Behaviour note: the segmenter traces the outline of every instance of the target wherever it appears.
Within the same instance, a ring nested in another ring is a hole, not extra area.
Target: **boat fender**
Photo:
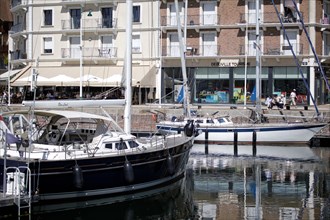
[[[124,169],[125,181],[128,183],[132,183],[134,180],[134,173],[133,168],[130,162],[126,160],[124,165]]]
[[[172,176],[174,173],[174,163],[173,159],[171,155],[168,155],[167,160],[167,167],[168,173]]]
[[[186,136],[190,137],[194,135],[195,133],[194,125],[192,120],[188,121],[184,128],[184,132]]]
[[[82,170],[78,164],[76,164],[73,168],[73,176],[74,186],[79,189],[83,188],[83,175]]]

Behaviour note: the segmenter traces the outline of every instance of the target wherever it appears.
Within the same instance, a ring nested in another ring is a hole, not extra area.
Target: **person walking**
[[[297,99],[296,91],[294,88],[293,90],[290,94],[291,103],[289,103],[293,106],[296,106],[296,97]]]

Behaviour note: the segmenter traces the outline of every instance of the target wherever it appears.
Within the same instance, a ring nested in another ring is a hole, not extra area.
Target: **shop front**
[[[192,103],[213,104],[254,104],[256,100],[256,94],[255,90],[256,80],[255,67],[250,67],[239,66],[235,67],[208,67],[188,68],[188,83],[190,87]],[[291,91],[295,88],[298,98],[296,103],[304,105],[308,103],[308,90],[310,81],[309,76],[309,67],[302,67],[302,71],[308,85],[308,87],[306,87],[303,79],[297,67],[265,67],[267,66],[261,68],[260,74],[261,84],[261,90],[260,94],[262,103],[269,96],[280,95],[282,94],[289,98]],[[176,103],[176,91],[179,85],[182,85],[182,74],[179,68],[166,68],[162,71],[167,76],[163,78],[170,79],[170,83],[164,83],[164,96],[167,97],[167,102]]]

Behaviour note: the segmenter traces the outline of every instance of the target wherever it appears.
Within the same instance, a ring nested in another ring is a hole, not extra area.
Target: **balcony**
[[[18,6],[27,5],[28,1],[29,0],[11,0],[11,8],[17,7]]]
[[[320,19],[320,24],[330,25],[328,24],[330,24],[329,19],[330,18],[325,17],[327,18]]]
[[[25,60],[27,59],[27,55],[26,52],[20,51],[21,50],[17,50],[12,52],[11,53],[11,59],[12,61],[19,60]]]
[[[201,26],[204,28],[210,27],[214,28],[214,26],[219,26],[220,24],[220,16],[215,13],[213,14],[203,15],[188,15],[187,18],[187,28],[197,28]],[[161,19],[161,26],[164,27],[171,28],[176,28],[177,26],[177,21],[176,16],[162,16]],[[181,25],[183,26],[184,24],[184,15],[180,16]]]
[[[325,46],[324,56],[325,55],[326,56],[330,56],[330,46]]]
[[[93,19],[84,19],[82,20],[83,24],[83,30],[86,31],[90,30],[93,31],[103,29],[116,29],[117,27],[117,19],[109,19],[95,18]],[[62,20],[61,23],[62,30],[66,31],[79,30],[80,30],[80,19],[70,19],[66,20]]]
[[[218,45],[194,45],[190,46],[187,46],[187,48],[185,54],[186,58],[191,57],[213,57],[220,56],[220,46]],[[175,45],[176,46],[166,46],[162,47],[162,56],[165,57],[180,57],[180,47]]]
[[[260,15],[260,23],[280,23],[278,16],[276,12],[268,12],[266,13],[259,13]],[[254,13],[241,13],[240,16],[240,23],[244,23],[248,22],[248,24],[256,24],[256,14]],[[300,19],[298,17],[297,19],[298,15],[295,17],[281,14],[280,17],[283,23],[296,23],[300,22]],[[301,14],[303,18],[303,14],[301,12]]]
[[[19,10],[21,10],[26,11],[27,9],[26,8],[28,4],[28,0],[11,0],[10,10],[11,12],[15,12]]]
[[[117,58],[117,47],[110,47],[106,48],[83,48],[83,58],[97,58],[101,59],[110,58]],[[75,60],[80,59],[80,48],[61,48],[61,57],[64,59],[71,59]]]
[[[22,23],[18,23],[20,24],[16,24],[11,27],[12,34],[17,34],[15,33],[23,32],[25,29],[25,25]]]
[[[282,45],[276,46],[260,45],[261,49],[261,55],[268,56],[277,56],[288,55],[292,55],[291,48],[288,44],[280,44]],[[303,55],[303,44],[293,43],[291,43],[293,50],[296,55]],[[253,43],[247,45],[247,55],[250,56],[255,56],[256,54],[256,49]],[[245,55],[245,45],[240,45],[240,54],[238,55]]]

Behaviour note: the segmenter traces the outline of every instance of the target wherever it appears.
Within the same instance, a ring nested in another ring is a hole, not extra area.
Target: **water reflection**
[[[252,151],[250,146],[241,146],[238,150],[238,156],[233,156],[233,146],[209,146],[209,155],[204,154],[205,146],[199,145],[195,147],[190,158],[190,166],[194,173],[194,201],[198,208],[198,215],[204,218],[211,219],[330,219],[330,213],[329,188],[330,184],[329,165],[325,162],[330,158],[329,151],[324,150],[324,159],[319,155],[315,154],[314,150],[307,146],[293,147],[258,146],[256,158],[251,156]]]
[[[233,146],[215,145],[208,145],[208,155],[205,155],[205,145],[195,145],[191,153],[186,177],[180,181],[168,187],[153,190],[146,193],[135,194],[129,197],[112,199],[107,199],[60,204],[50,204],[46,206],[34,207],[34,215],[29,219],[62,219],[77,219],[82,220],[93,219],[121,219],[125,220],[138,219],[218,219],[279,219],[283,220],[300,219],[330,219],[330,201],[329,197],[330,187],[330,149],[311,148],[307,146],[293,147],[258,146],[256,150],[256,156],[252,157],[252,146],[239,146],[237,157],[233,153]]]

